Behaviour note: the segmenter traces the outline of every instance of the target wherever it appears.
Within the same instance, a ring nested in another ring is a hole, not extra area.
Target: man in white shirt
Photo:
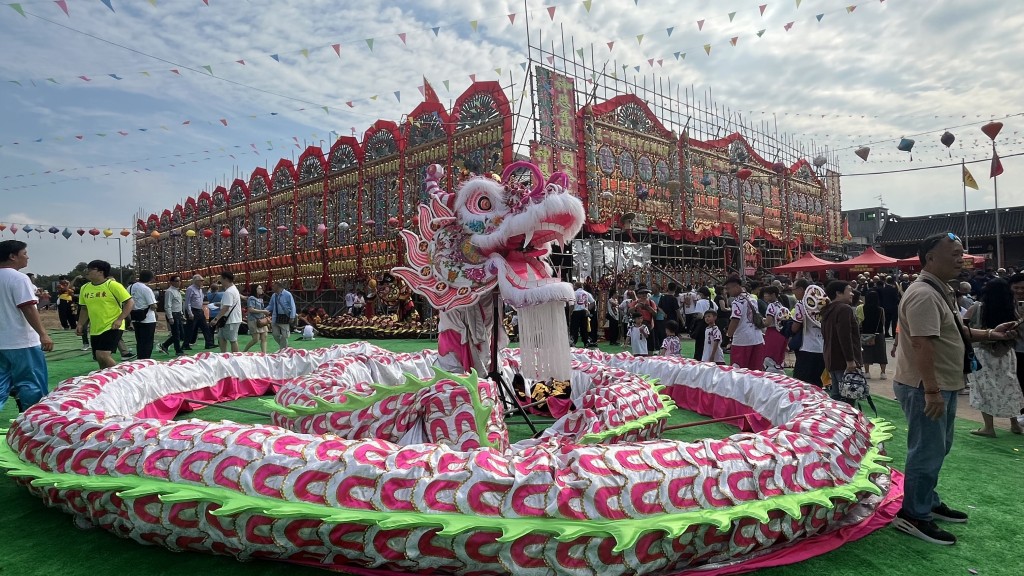
[[[350,285],[346,292],[345,297],[345,301],[346,313],[350,315],[353,313],[353,307],[355,302],[356,296],[355,292]]]
[[[727,334],[732,340],[730,351],[732,365],[742,368],[762,370],[764,360],[764,338],[760,328],[755,325],[754,317],[759,314],[756,303],[744,289],[739,278],[732,277],[725,281],[725,287],[728,294],[733,300],[731,307],[730,321]]]
[[[135,305],[131,313],[135,333],[138,359],[148,359],[152,358],[155,337],[157,301],[155,295],[149,285],[154,279],[154,274],[150,271],[142,271],[139,276],[139,280],[130,286],[129,291],[134,301]]]
[[[589,292],[585,290],[580,282],[575,282],[575,287],[573,308],[570,320],[570,338],[572,346],[575,346],[581,335],[585,346],[589,345],[587,323],[590,308],[594,306],[596,302],[594,298]]]
[[[180,276],[174,275],[169,278],[169,285],[164,293],[164,309],[169,331],[169,336],[159,347],[164,354],[168,354],[168,347],[173,344],[176,356],[183,355],[182,342],[185,337],[183,298],[180,288]]]
[[[683,312],[683,318],[685,325],[684,332],[688,334],[692,328],[697,314],[696,305],[699,299],[697,292],[692,286],[688,286],[686,290],[680,295],[680,307]]]
[[[37,306],[36,288],[28,277],[19,271],[28,265],[27,243],[16,240],[0,241],[0,410],[2,410],[9,396],[15,396],[19,411],[23,411],[40,400],[48,391],[48,372],[44,351],[53,351],[53,341],[43,327]]]
[[[824,350],[824,341],[821,324],[821,311],[827,302],[827,298],[823,289],[816,285],[810,285],[806,279],[801,278],[794,283],[794,293],[798,299],[794,313],[792,328],[794,334],[801,332],[802,343],[796,355],[793,377],[810,384],[823,388],[822,375],[825,369]]]
[[[224,271],[220,275],[223,290],[218,313],[212,323],[214,327],[220,326],[218,330],[218,341],[221,352],[227,352],[229,343],[231,352],[240,352],[237,340],[239,328],[242,322],[242,311],[240,294],[233,282],[234,274],[228,271]]]

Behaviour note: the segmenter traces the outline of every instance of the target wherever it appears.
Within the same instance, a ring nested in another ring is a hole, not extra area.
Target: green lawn
[[[958,425],[956,443],[943,472],[939,489],[949,503],[971,513],[970,524],[948,528],[961,540],[955,547],[932,546],[887,528],[830,553],[799,564],[760,572],[770,576],[816,574],[840,576],[885,575],[938,576],[966,574],[973,568],[979,575],[1018,575],[1024,572],[1024,452],[1024,437],[1002,433],[996,440],[974,437],[967,433],[977,425],[963,420]],[[0,576],[86,576],[115,574],[165,576],[193,575],[216,576],[302,576],[325,573],[319,570],[263,561],[241,563],[229,558],[193,553],[173,553],[162,548],[144,546],[100,530],[82,531],[74,528],[69,516],[47,507],[12,482],[0,479],[0,526],[5,526],[0,547]],[[80,342],[69,332],[54,333],[58,350],[50,354],[51,388],[63,379],[88,372],[95,367],[88,352],[79,352]],[[886,445],[896,467],[901,469],[905,455],[904,419],[895,401],[877,398],[878,415],[897,424],[896,437]],[[683,439],[724,436],[736,431],[734,427],[719,424],[685,429],[665,436]],[[239,422],[266,422],[263,417],[208,407],[189,416],[212,420],[230,419]],[[377,341],[382,346],[397,351],[415,351],[435,345],[427,340]],[[669,425],[702,419],[699,415],[679,410],[670,417]],[[297,347],[312,347],[351,342],[347,340],[320,340],[294,343]],[[0,414],[0,422],[6,422],[17,414],[11,401]],[[230,404],[262,411],[254,399],[243,399]],[[522,437],[522,426],[512,426],[515,436]],[[683,348],[692,351],[692,343],[686,341]]]

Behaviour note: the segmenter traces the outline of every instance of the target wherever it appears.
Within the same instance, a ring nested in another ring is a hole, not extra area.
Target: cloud
[[[434,0],[415,2],[261,1],[240,3],[118,3],[114,14],[100,3],[76,3],[69,20],[51,3],[25,4],[28,11],[109,41],[104,42],[31,17],[0,15],[0,49],[20,56],[0,63],[2,79],[35,80],[38,87],[5,84],[0,96],[5,125],[0,143],[0,190],[9,211],[58,225],[128,225],[138,210],[158,212],[201,190],[299,154],[292,137],[317,145],[332,132],[359,135],[378,118],[398,120],[421,100],[417,88],[425,74],[448,105],[470,84],[470,73],[487,80],[498,79],[520,98],[526,75],[518,64],[527,60],[526,29],[559,57],[582,48],[588,66],[614,71],[620,80],[596,95],[602,100],[625,88],[624,77],[648,87],[641,97],[657,103],[655,84],[703,103],[707,93],[735,119],[792,140],[808,154],[828,146],[848,175],[988,158],[991,146],[976,126],[991,118],[1020,113],[1012,97],[1024,88],[1016,63],[1024,61],[1024,49],[1015,39],[1024,19],[1015,2],[863,2],[853,14],[827,0],[771,3],[763,18],[751,2],[682,0],[671,5],[645,0],[595,0],[589,13],[580,2],[558,4],[553,21],[542,3],[531,2],[529,18],[518,1],[481,2]],[[896,213],[907,215],[962,208],[958,168],[843,178],[845,207],[876,205],[879,194]],[[67,269],[100,245],[34,238],[34,262],[43,272]],[[1008,119],[998,147],[1005,157],[1024,150],[1023,115]],[[970,166],[984,188],[967,199],[971,208],[987,207],[994,201],[985,163]],[[1005,176],[999,204],[1024,203],[1024,194]],[[916,138],[913,162],[895,146],[903,134]],[[525,140],[530,134],[531,102],[527,99],[517,133]],[[937,141],[946,128],[958,135],[950,152]],[[861,162],[852,151],[864,143],[873,147],[869,163]],[[1020,157],[1004,160],[1008,176],[1024,168]],[[340,57],[330,46],[340,42]]]

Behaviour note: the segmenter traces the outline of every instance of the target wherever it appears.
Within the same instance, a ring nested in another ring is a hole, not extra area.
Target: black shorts
[[[98,335],[91,336],[90,341],[93,352],[102,351],[114,352],[117,348],[123,334],[123,330],[115,330],[111,329]]]

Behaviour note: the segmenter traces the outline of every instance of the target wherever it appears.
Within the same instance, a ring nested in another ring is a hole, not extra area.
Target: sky
[[[993,119],[1006,124],[996,140],[1006,173],[999,178],[999,206],[1024,205],[1024,155],[1024,116],[1023,42],[1024,12],[1016,0],[864,0],[714,0],[469,1],[465,0],[375,1],[175,0],[27,0],[12,8],[5,1],[0,10],[0,122],[0,222],[8,226],[0,239],[12,239],[11,223],[114,231],[112,239],[31,233],[29,272],[57,273],[94,258],[130,262],[132,241],[116,242],[120,229],[133,226],[138,214],[155,213],[261,166],[271,170],[281,156],[295,160],[307,144],[328,148],[338,134],[359,136],[378,118],[398,121],[422,100],[419,89],[426,75],[443,102],[450,104],[476,77],[522,88],[528,56],[526,31],[570,42],[604,59],[704,92],[752,122],[769,121],[799,141],[832,151],[842,174],[843,209],[884,205],[901,216],[963,210],[959,160],[967,160],[982,190],[968,190],[968,209],[993,208],[994,184],[988,177],[992,143],[978,128]],[[901,136],[915,139],[913,157],[896,149]],[[938,139],[948,129],[957,140],[948,150]],[[867,162],[852,152],[864,144],[872,148]],[[946,168],[906,171],[940,164]]]

